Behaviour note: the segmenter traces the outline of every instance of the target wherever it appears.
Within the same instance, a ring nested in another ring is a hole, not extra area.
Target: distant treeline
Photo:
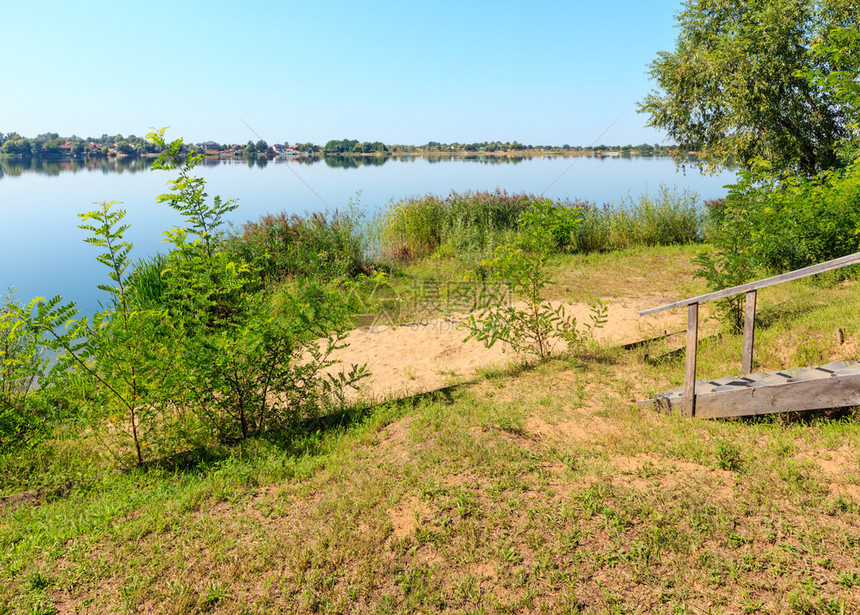
[[[160,148],[144,138],[133,135],[126,137],[120,134],[114,135],[103,134],[99,137],[90,137],[82,138],[75,135],[68,137],[62,137],[57,133],[45,133],[32,137],[24,137],[16,132],[5,134],[0,132],[0,154],[14,155],[26,158],[36,157],[43,158],[122,155],[129,156],[159,153]]]
[[[188,152],[196,154],[224,154],[250,157],[288,155],[304,156],[383,155],[414,153],[448,153],[452,152],[505,153],[532,151],[562,153],[664,155],[672,154],[677,148],[658,144],[575,146],[565,144],[560,146],[524,144],[517,141],[487,141],[470,143],[430,141],[422,145],[384,144],[379,141],[360,141],[353,139],[329,140],[324,147],[310,142],[291,144],[287,143],[270,145],[265,140],[249,141],[245,144],[234,144],[209,141],[186,145]],[[27,158],[41,158],[154,155],[159,153],[159,147],[142,137],[104,134],[98,137],[61,136],[57,133],[45,133],[32,137],[25,137],[16,132],[5,134],[0,131],[0,153]]]

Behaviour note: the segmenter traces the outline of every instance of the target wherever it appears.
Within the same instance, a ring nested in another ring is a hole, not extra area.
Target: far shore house
[[[91,141],[87,142],[77,142],[77,155],[82,155],[97,154],[101,152],[101,147],[98,143]],[[63,143],[58,146],[59,154],[64,157],[73,157],[73,149],[75,149],[75,142],[70,140]],[[47,156],[48,148],[44,146],[41,149],[42,156]]]
[[[203,153],[210,152],[219,152],[223,149],[219,143],[212,141],[205,141],[207,142],[198,143],[197,146],[201,148],[205,152]]]

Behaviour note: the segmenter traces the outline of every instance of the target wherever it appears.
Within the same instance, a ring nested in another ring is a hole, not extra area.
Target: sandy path
[[[489,349],[476,340],[463,341],[468,332],[458,326],[464,319],[463,315],[449,317],[396,326],[380,325],[353,330],[345,340],[349,346],[334,353],[332,357],[343,362],[330,370],[338,371],[351,364],[366,363],[372,375],[364,381],[361,394],[375,400],[418,393],[441,388],[454,381],[475,376],[479,370],[503,366],[518,357],[501,343]],[[653,306],[632,300],[616,299],[608,304],[607,322],[602,329],[596,330],[595,339],[602,343],[619,344],[654,337],[662,333],[664,329],[674,332],[684,329],[683,314],[664,312],[654,316],[640,317],[637,311]],[[576,317],[578,322],[589,322],[590,306],[583,304],[564,304],[567,313]]]

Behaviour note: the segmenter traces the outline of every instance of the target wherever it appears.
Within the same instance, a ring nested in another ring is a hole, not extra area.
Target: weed
[[[717,464],[720,469],[735,472],[742,470],[743,463],[740,449],[737,444],[726,440],[717,440],[716,449]]]
[[[227,588],[220,584],[216,583],[211,585],[200,599],[198,605],[203,612],[210,610],[223,601],[228,595]]]
[[[860,587],[860,570],[853,570],[849,571],[841,572],[836,576],[836,583],[843,587],[848,588]]]

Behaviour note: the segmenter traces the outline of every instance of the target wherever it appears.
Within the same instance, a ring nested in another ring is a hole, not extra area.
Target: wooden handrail
[[[673,308],[686,306],[688,310],[684,396],[684,413],[688,416],[695,416],[696,396],[696,368],[698,333],[698,310],[699,304],[740,294],[746,293],[744,321],[744,334],[742,352],[742,369],[744,374],[752,373],[755,326],[755,317],[757,290],[763,288],[860,263],[860,252],[853,254],[775,276],[664,305],[639,312],[640,316],[650,315]]]
[[[860,252],[775,276],[717,291],[653,308],[647,309],[639,312],[640,316],[654,314],[665,310],[713,301],[786,282],[860,263]]]

